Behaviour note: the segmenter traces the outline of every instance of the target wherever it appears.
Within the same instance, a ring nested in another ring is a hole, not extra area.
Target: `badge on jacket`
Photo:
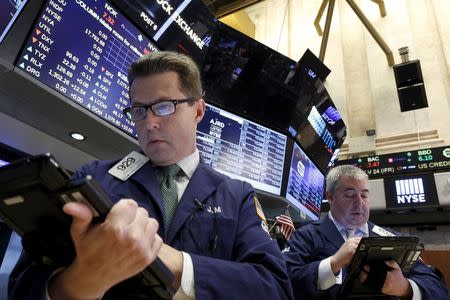
[[[120,161],[110,169],[108,171],[109,174],[123,181],[125,181],[141,168],[145,163],[149,161],[148,157],[136,151],[132,151],[131,153],[126,156]]]
[[[385,237],[391,236],[391,237],[396,235],[392,233],[383,228],[376,225],[375,225],[372,230],[372,231],[380,236]]]

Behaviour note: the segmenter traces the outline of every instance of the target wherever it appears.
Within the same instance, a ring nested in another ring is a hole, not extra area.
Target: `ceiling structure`
[[[265,0],[202,0],[212,13],[215,17],[220,18],[228,15],[250,6],[259,3]]]

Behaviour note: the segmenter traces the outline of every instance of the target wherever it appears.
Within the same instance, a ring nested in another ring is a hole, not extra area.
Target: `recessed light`
[[[70,135],[72,138],[78,141],[81,141],[85,140],[85,136],[81,134],[76,132],[72,132]]]

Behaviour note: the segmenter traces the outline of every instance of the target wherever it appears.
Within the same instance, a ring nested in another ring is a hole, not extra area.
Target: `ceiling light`
[[[72,132],[70,135],[72,138],[78,141],[81,141],[85,140],[85,136],[81,134],[76,132]]]

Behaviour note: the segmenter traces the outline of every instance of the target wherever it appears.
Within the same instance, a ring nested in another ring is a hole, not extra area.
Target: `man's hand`
[[[174,276],[174,280],[172,286],[176,290],[178,290],[181,284],[181,279],[183,268],[183,256],[182,252],[165,244],[163,244],[158,255],[162,262],[167,266]]]
[[[385,261],[385,263],[390,269],[386,274],[386,278],[382,287],[381,292],[387,295],[401,297],[411,297],[413,294],[412,288],[408,280],[404,277],[402,272],[398,264],[393,260]],[[370,267],[367,265],[365,265],[359,276],[360,282],[362,283],[366,281],[370,272]]]
[[[412,288],[408,280],[404,277],[402,272],[398,264],[393,260],[385,261],[385,263],[391,270],[387,272],[386,279],[382,288],[382,293],[392,296],[403,297],[409,297],[413,295]]]
[[[353,256],[361,239],[361,237],[352,237],[347,240],[340,248],[331,258],[330,262],[331,266],[331,268],[334,274],[338,274],[340,269],[341,269],[346,266],[350,263]]]
[[[71,265],[52,279],[49,283],[49,294],[52,299],[96,299],[100,297],[110,288],[120,282],[137,274],[150,264],[158,254],[163,240],[157,235],[158,225],[157,221],[149,217],[146,210],[139,207],[135,201],[123,199],[114,205],[102,224],[92,225],[92,213],[88,207],[79,203],[69,203],[64,206],[64,212],[73,217],[71,228],[71,234],[77,256]]]

